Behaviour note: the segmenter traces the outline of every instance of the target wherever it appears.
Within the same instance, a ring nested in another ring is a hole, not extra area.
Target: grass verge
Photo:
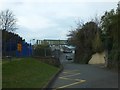
[[[43,63],[35,59],[31,58],[23,58],[19,60],[14,60],[10,62],[4,63],[2,65],[2,88],[42,88],[50,79],[59,69],[59,68]]]

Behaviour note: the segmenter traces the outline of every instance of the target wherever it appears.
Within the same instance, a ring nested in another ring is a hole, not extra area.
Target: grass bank
[[[5,62],[3,60],[2,69],[2,87],[5,88],[42,88],[50,79],[59,69],[59,68],[43,63],[35,59],[31,58],[22,58],[18,60],[14,60],[7,62],[3,63]]]

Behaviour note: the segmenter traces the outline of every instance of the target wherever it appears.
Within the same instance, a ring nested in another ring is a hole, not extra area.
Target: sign
[[[17,49],[20,53],[22,51],[22,47],[21,43],[18,43],[17,45]]]

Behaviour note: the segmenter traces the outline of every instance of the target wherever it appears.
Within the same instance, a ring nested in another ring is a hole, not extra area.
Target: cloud
[[[64,39],[68,38],[66,36],[71,28],[72,25],[73,29],[76,25],[75,21],[81,19],[86,22],[89,18],[94,17],[95,14],[103,14],[104,11],[109,10],[112,8],[115,8],[117,5],[117,3],[113,3],[112,1],[116,1],[116,0],[103,0],[98,0],[93,3],[94,0],[90,1],[90,2],[87,0],[51,0],[0,0],[0,10],[8,9],[12,10],[18,20],[18,22],[19,28],[17,32],[20,36],[24,38],[25,38],[29,43],[30,39],[36,38],[34,39]],[[100,1],[100,3],[97,2]],[[107,3],[106,1],[107,1],[109,2]],[[106,3],[104,3],[105,1]]]
[[[36,31],[38,29],[43,29],[52,27],[56,27],[57,25],[57,24],[50,20],[44,17],[35,15],[29,15],[31,16],[26,16],[18,17],[18,19],[19,23],[17,23],[21,26],[28,28],[28,29]]]
[[[37,2],[44,3],[74,3],[87,2],[118,2],[118,0],[96,0],[98,1],[94,0],[89,0],[91,1],[87,0],[20,0],[26,2],[26,3],[30,2],[29,3]],[[13,2],[19,2],[16,0],[6,0],[4,1]]]
[[[16,31],[16,33],[17,33],[22,37],[25,39],[26,39],[27,42],[30,42],[31,39],[36,39],[40,40],[47,39],[64,39],[62,40],[67,39],[66,36],[68,32],[68,28],[59,28],[53,29],[55,28],[46,29],[33,31],[27,28],[23,27],[22,28]]]
[[[50,31],[48,30],[41,31],[43,32],[40,34],[44,34],[43,35],[44,38],[42,39],[66,39],[66,34],[68,33],[67,28],[59,28],[61,27],[54,29],[55,28],[50,28],[51,30]]]

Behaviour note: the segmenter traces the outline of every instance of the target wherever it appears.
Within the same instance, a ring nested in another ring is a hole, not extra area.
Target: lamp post
[[[59,40],[59,57],[58,61],[59,59],[59,65],[60,63],[60,51],[61,53],[60,46],[60,38]]]
[[[35,39],[31,39],[33,40],[33,44],[32,55],[34,55],[35,45]]]
[[[35,46],[35,41],[34,43],[35,39],[30,39],[30,43],[29,54],[30,56],[31,45],[33,44],[32,51],[32,55],[33,55]],[[31,42],[33,41],[33,43]]]

